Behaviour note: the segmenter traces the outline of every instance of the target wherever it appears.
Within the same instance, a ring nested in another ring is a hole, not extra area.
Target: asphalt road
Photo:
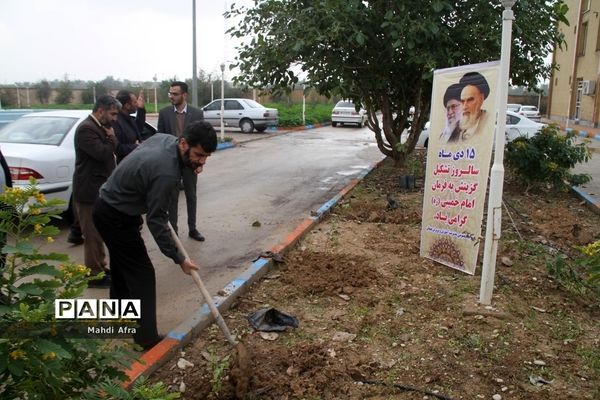
[[[232,136],[239,140],[249,140],[236,147],[216,152],[210,157],[198,181],[198,228],[208,239],[201,243],[188,239],[187,232],[185,198],[181,191],[179,206],[179,230],[184,247],[201,268],[200,274],[210,292],[214,294],[242,272],[261,253],[277,244],[314,210],[333,197],[365,168],[384,158],[377,148],[371,130],[350,127],[324,128],[281,134],[258,134],[246,135],[235,132],[226,132],[226,136]],[[156,271],[157,278],[159,331],[166,333],[184,320],[202,305],[201,295],[191,278],[181,272],[180,268],[160,252],[145,226],[143,235]],[[52,245],[52,250],[70,254],[73,260],[83,262],[83,246],[72,246],[65,243],[69,228],[63,225],[61,234]],[[85,297],[108,297],[108,289],[88,289]],[[251,226],[256,221],[260,221],[260,227]]]

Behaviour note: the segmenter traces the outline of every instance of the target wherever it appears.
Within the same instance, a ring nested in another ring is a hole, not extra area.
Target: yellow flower
[[[552,162],[551,161],[548,165],[548,168],[552,171],[556,171],[558,169],[558,165],[556,163]]]
[[[48,236],[47,238],[47,242],[49,243],[53,243],[54,241],[54,239],[52,237]]]
[[[29,212],[31,213],[29,214],[35,215],[39,215],[41,212],[41,210],[37,208],[32,208],[34,207],[30,208]]]
[[[55,352],[51,352],[47,354],[44,354],[42,357],[43,360],[47,360],[49,359],[51,360],[56,358],[56,354]]]
[[[15,350],[8,355],[14,360],[21,359],[19,358],[24,358],[25,354],[22,350]]]
[[[39,203],[44,204],[46,203],[45,195],[37,190],[36,190],[32,192],[32,197],[34,197]]]
[[[42,230],[42,228],[41,224],[35,224],[34,227],[34,232],[38,234],[41,234]]]

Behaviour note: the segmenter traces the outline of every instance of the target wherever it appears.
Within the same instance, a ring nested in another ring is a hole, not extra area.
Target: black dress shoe
[[[205,241],[205,237],[196,229],[193,230],[189,232],[189,237],[195,240],[200,241]]]
[[[67,242],[76,245],[80,245],[84,243],[84,239],[81,233],[73,232],[75,231],[70,231],[70,232],[67,238]]]
[[[88,283],[88,288],[110,288],[111,282],[111,277],[107,275],[105,275],[102,279],[90,281]]]
[[[145,351],[149,350],[163,340],[165,336],[163,335],[158,335],[156,339],[146,344],[139,344],[142,348]]]

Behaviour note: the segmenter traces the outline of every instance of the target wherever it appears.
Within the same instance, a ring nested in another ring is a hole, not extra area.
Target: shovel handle
[[[213,301],[213,300],[196,270],[192,270],[191,275],[201,292],[203,297],[211,312],[217,324],[221,329],[228,342],[234,346],[238,344],[231,334],[225,322]],[[179,238],[169,222],[169,226],[171,233],[171,235],[179,251],[183,254],[186,259],[190,259],[188,254],[182,244]]]

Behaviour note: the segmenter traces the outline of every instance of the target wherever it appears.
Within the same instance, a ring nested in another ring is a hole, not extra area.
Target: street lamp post
[[[211,96],[211,103],[214,99],[214,93],[213,87],[212,74],[209,74],[208,77],[210,86]]]
[[[221,103],[220,124],[220,128],[221,128],[220,132],[221,142],[224,142],[224,122],[223,118],[224,110],[224,75],[225,65],[223,62],[220,66],[221,72]]]
[[[193,10],[192,14],[193,22],[193,53],[192,51],[193,59],[193,66],[192,87],[192,105],[197,108],[198,104],[198,87],[197,70],[196,37],[196,0],[193,0]]]
[[[498,88],[498,110],[495,140],[494,161],[491,171],[487,216],[486,232],[480,292],[480,303],[484,305],[491,304],[495,273],[498,245],[501,234],[502,198],[504,171],[503,160],[504,154],[506,114],[511,46],[512,24],[514,17],[512,7],[517,0],[501,0],[504,9],[502,16],[503,21],[502,28],[501,58]]]

